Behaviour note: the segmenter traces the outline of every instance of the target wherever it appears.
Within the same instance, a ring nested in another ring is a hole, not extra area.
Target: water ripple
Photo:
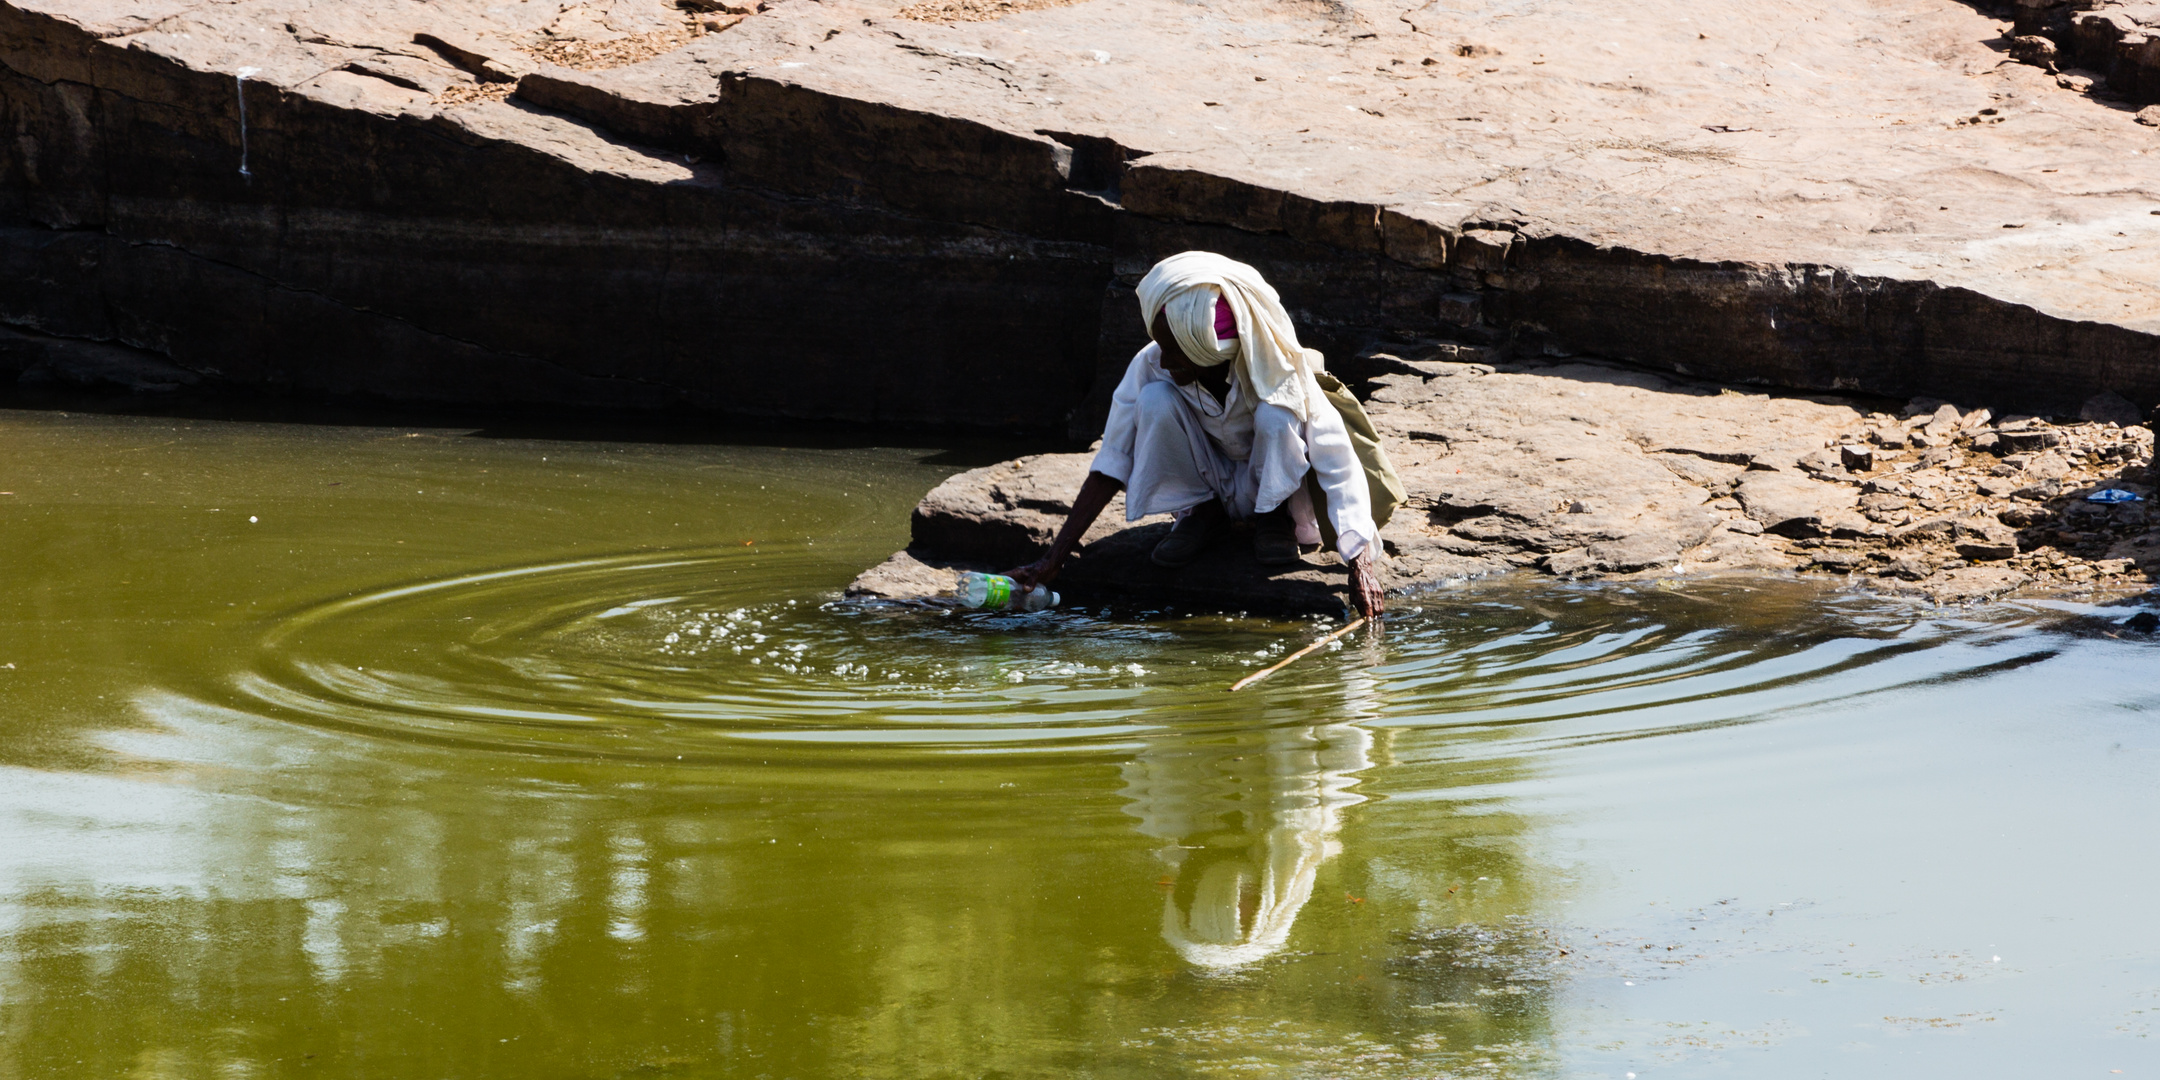
[[[748,747],[829,744],[901,752],[1107,750],[1154,730],[1336,720],[1507,733],[1552,746],[1732,724],[2029,658],[1945,646],[2007,640],[2039,613],[2002,609],[1978,619],[1792,584],[1711,580],[1659,587],[1472,586],[1396,613],[1385,638],[1317,657],[1235,698],[1220,692],[1231,679],[1300,645],[1315,625],[1238,617],[1067,611],[1025,617],[834,601],[810,591],[777,601],[774,582],[813,578],[806,550],[784,546],[584,559],[491,570],[389,587],[300,609],[275,622],[228,688],[242,707],[317,726],[432,743],[588,756],[662,759],[738,754]]]

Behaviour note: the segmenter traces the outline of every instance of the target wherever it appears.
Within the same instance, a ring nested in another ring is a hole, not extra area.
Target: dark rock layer
[[[681,406],[727,414],[1043,430],[1060,425],[1093,376],[1100,294],[1110,263],[1101,206],[1060,188],[1048,140],[1003,140],[963,122],[909,115],[867,133],[858,103],[782,101],[751,109],[764,128],[714,135],[730,170],[631,143],[525,104],[490,105],[487,117],[385,115],[247,81],[248,178],[240,174],[238,95],[232,76],[187,70],[151,52],[116,47],[51,18],[0,4],[0,111],[17,135],[0,182],[0,321],[55,336],[126,344],[227,383],[433,401],[650,408]],[[848,145],[925,147],[933,168],[867,160],[845,177]]]

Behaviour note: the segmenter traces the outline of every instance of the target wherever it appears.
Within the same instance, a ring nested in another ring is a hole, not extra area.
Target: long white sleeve
[[[1346,561],[1356,559],[1370,543],[1376,542],[1378,530],[1372,518],[1372,504],[1366,476],[1341,416],[1333,407],[1314,407],[1305,432],[1308,458],[1325,495],[1330,522],[1337,535],[1339,552]]]

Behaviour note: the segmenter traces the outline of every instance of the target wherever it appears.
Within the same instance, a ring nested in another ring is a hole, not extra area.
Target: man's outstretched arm
[[[1024,592],[1054,580],[1065,561],[1109,502],[1124,487],[1121,482],[1103,473],[1091,471],[1075,497],[1071,511],[1046,553],[1037,561],[1007,572]]]

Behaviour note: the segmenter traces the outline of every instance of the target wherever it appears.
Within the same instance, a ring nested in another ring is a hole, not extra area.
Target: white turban
[[[1171,332],[1191,360],[1206,367],[1243,357],[1243,369],[1258,400],[1287,408],[1302,421],[1310,421],[1318,388],[1311,375],[1324,367],[1321,353],[1300,346],[1291,319],[1275,291],[1253,267],[1211,252],[1187,251],[1160,261],[1142,278],[1137,289],[1144,325],[1151,327],[1158,313],[1166,311]],[[1220,340],[1215,337],[1215,301],[1218,296],[1227,301],[1236,321],[1236,340]]]

